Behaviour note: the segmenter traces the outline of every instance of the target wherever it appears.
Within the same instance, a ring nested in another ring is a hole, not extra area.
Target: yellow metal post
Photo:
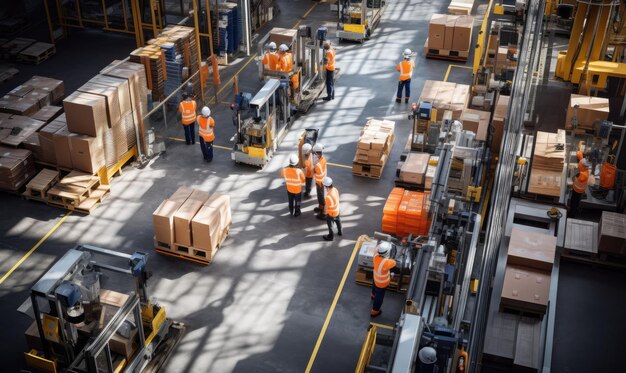
[[[109,27],[108,20],[107,12],[106,7],[106,0],[102,0],[102,6],[103,16],[106,29],[107,28]]]
[[[126,8],[127,2],[128,1],[124,0],[122,2],[122,11],[124,22],[124,29],[125,31],[129,31],[128,25],[127,14],[127,10]]]
[[[139,7],[138,0],[130,0],[131,4],[131,8],[133,19],[133,23],[136,40],[136,45],[139,49],[143,44],[143,32],[142,21],[140,17],[140,12]]]

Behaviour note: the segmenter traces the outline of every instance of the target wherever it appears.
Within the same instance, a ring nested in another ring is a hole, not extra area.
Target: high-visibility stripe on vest
[[[329,61],[323,65],[326,71],[334,71],[335,69],[335,57],[336,53],[334,49],[332,47],[326,51],[325,56],[325,58]]]
[[[339,202],[339,194],[337,188],[334,187],[329,189],[327,194],[325,198],[325,212],[328,216],[333,217],[337,217],[340,211]]]
[[[188,101],[186,100],[181,102],[179,106],[179,110],[182,115],[182,124],[187,125],[194,123],[196,120],[196,113],[197,105],[194,100]]]
[[[585,171],[581,171],[578,176],[574,179],[573,186],[573,190],[580,194],[585,193],[587,186],[589,176],[589,172],[590,171],[586,170]]]
[[[293,193],[300,193],[302,189],[302,186],[305,182],[305,176],[303,172],[300,168],[294,167],[288,167],[283,169],[281,175],[285,180],[288,192]]]
[[[325,158],[321,157],[315,165],[314,168],[314,175],[316,184],[320,186],[322,186],[323,181],[327,174],[327,169],[326,162]]]
[[[293,67],[293,63],[292,54],[288,52],[284,52],[278,56],[278,61],[276,66],[276,70],[278,71],[285,72],[291,72]]]
[[[214,129],[215,123],[212,117],[204,117],[200,115],[197,119],[199,126],[199,136],[203,138],[207,142],[212,142],[215,138],[214,133]]]
[[[404,81],[410,79],[411,79],[414,67],[414,63],[412,61],[406,60],[402,60],[397,66],[397,70],[400,71],[399,79],[400,81]]]
[[[304,161],[305,169],[305,174],[306,178],[313,178],[313,173],[314,175],[313,168],[313,156],[311,152],[308,156],[309,157],[305,156],[306,157]]]
[[[390,271],[391,268],[395,267],[396,263],[395,261],[391,259],[385,258],[379,255],[375,255],[374,260],[373,277],[376,287],[381,288],[385,288],[389,285],[391,280]]]

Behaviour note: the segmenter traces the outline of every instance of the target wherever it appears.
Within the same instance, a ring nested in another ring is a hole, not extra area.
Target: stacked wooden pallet
[[[540,195],[552,197],[559,197],[561,193],[561,187],[563,180],[563,172],[565,156],[565,130],[559,130],[558,133],[550,133],[539,131],[536,134],[535,147],[530,174],[528,192]]]
[[[17,56],[17,60],[23,62],[29,63],[37,65],[47,60],[56,53],[56,49],[54,44],[47,43],[41,42],[37,42],[19,52]]]
[[[153,98],[156,102],[164,99],[166,75],[165,60],[164,54],[160,47],[153,45],[149,45],[135,50],[130,54],[130,61],[144,65],[146,73],[148,87],[152,92]]]
[[[356,154],[353,163],[352,170],[354,175],[379,179],[386,164],[395,139],[395,122],[384,120],[369,119],[362,131],[358,141]]]
[[[68,175],[64,177],[56,184],[48,189],[46,202],[51,205],[78,212],[88,214],[93,212],[110,193],[110,186],[106,185],[101,185],[99,177],[89,174],[76,171],[72,171]]]

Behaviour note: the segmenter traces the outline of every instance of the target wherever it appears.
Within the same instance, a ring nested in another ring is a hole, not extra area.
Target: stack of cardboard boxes
[[[165,80],[167,80],[164,51],[157,45],[148,45],[134,50],[130,55],[130,61],[136,63],[144,65],[146,71],[148,88],[151,90],[153,99],[156,101],[162,101],[165,97]]]
[[[491,114],[490,112],[479,110],[465,108],[462,113],[460,119],[463,125],[463,129],[465,130],[474,132],[476,136],[475,139],[479,141],[487,141],[487,136]]]
[[[38,76],[34,76],[23,84],[15,88],[0,99],[0,112],[16,115],[29,116],[36,114],[42,108],[46,106],[59,103],[64,95],[64,85],[62,81],[50,78]]]
[[[19,191],[28,181],[28,180],[34,176],[35,172],[34,160],[31,151],[24,149],[19,149],[3,147],[0,146],[0,189],[15,192]]]
[[[384,233],[392,234],[399,237],[405,237],[410,234],[417,235],[422,235],[427,234],[430,227],[431,221],[429,215],[429,206],[430,192],[424,192],[411,191],[401,188],[393,188],[387,200],[383,210],[382,229]]]
[[[400,168],[399,176],[398,180],[404,184],[411,184],[419,187],[423,187],[425,183],[425,177],[428,169],[428,165],[430,157],[430,153],[410,152]]]
[[[565,159],[565,144],[566,138],[564,130],[558,130],[557,134],[537,131],[536,136],[535,147],[530,174],[530,179],[528,187],[528,192],[551,197],[559,197],[561,194],[561,186],[563,182],[563,171]]]
[[[424,54],[435,54],[441,56],[446,56],[466,58],[468,57],[471,45],[473,22],[473,17],[468,15],[456,16],[458,15],[433,14],[430,21],[429,28],[429,34],[424,49]],[[451,54],[450,52],[456,52]]]
[[[494,128],[494,132],[492,135],[492,140],[490,145],[492,154],[499,154],[502,144],[504,130],[504,126],[507,116],[509,101],[509,96],[506,96],[499,94],[494,111],[492,118],[491,123]]]
[[[577,129],[579,132],[590,131],[594,130],[594,122],[598,121],[607,120],[609,115],[609,99],[607,98],[584,96],[585,95],[572,94],[569,102],[565,125],[565,129],[572,129],[574,117],[577,121]]]
[[[353,174],[360,176],[378,178],[382,175],[382,171],[387,162],[390,152],[393,147],[395,137],[394,133],[395,129],[395,122],[384,120],[369,119],[362,131],[357,144],[357,149],[352,168]]]
[[[155,247],[158,252],[185,258],[204,263],[211,263],[219,247],[228,234],[229,228],[232,221],[229,196],[218,193],[211,194],[185,187],[180,187],[172,196],[165,200],[161,204],[153,214],[153,221],[155,232]]]
[[[452,119],[459,119],[463,111],[467,106],[470,95],[470,86],[448,82],[427,80],[424,84],[420,97],[419,102],[430,102],[436,111],[436,120],[441,122],[445,111],[452,111]]]

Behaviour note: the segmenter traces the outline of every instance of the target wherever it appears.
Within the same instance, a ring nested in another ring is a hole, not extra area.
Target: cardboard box
[[[547,308],[551,280],[550,274],[540,270],[516,266],[511,266],[507,265],[503,285],[503,289],[501,295],[501,306],[543,314],[544,314]]]
[[[41,129],[37,134],[39,138],[39,142],[41,149],[41,161],[52,164],[56,164],[56,154],[54,144],[54,139],[53,135],[62,128],[66,127],[66,123],[59,120],[54,120],[48,124]]]
[[[211,197],[210,193],[194,189],[193,189],[192,193],[189,195],[188,199],[190,199],[202,202],[203,204]]]
[[[220,210],[204,204],[196,214],[192,220],[192,227],[193,247],[208,250],[213,250],[217,247],[219,240],[221,222],[220,217]]]
[[[531,232],[515,227],[513,227],[508,248],[507,265],[515,265],[533,268],[549,272],[551,272],[556,252],[556,237],[538,232]]]
[[[188,197],[192,194],[194,190],[191,188],[185,186],[181,186],[168,198],[169,200],[182,203],[186,201]]]
[[[572,94],[570,100],[567,112],[565,126],[567,129],[572,128],[572,121],[574,117],[574,111],[576,115],[578,126],[587,129],[592,129],[594,121],[607,120],[609,115],[609,102],[608,98],[592,97],[582,95]],[[579,106],[576,110],[574,109],[577,104]]]
[[[23,98],[24,97],[34,89],[32,86],[28,85],[19,85],[7,93],[7,95]]]
[[[95,137],[102,136],[105,128],[108,126],[107,121],[106,99],[102,96],[77,91],[66,98],[63,102],[68,129],[72,132]]]
[[[89,81],[89,82],[97,84],[116,88],[117,90],[120,112],[122,116],[126,115],[128,113],[133,110],[131,96],[129,81],[125,79],[119,78],[98,74]]]
[[[297,29],[288,29],[275,27],[270,30],[270,36],[269,41],[274,41],[277,45],[284,44],[291,47],[295,41],[297,36]]]
[[[448,15],[447,18],[445,28],[444,45],[443,49],[448,50],[452,50],[454,33],[455,25],[456,22],[459,17],[454,15]]]
[[[424,179],[426,171],[428,166],[428,161],[430,156],[428,153],[424,153],[410,152],[401,168],[400,175],[400,179],[401,181],[420,185],[424,183]]]
[[[191,222],[196,213],[202,208],[204,201],[203,201],[189,197],[178,209],[174,214],[175,243],[184,246],[192,246],[192,239]]]
[[[491,114],[485,111],[470,109],[464,109],[461,115],[460,119],[463,124],[463,129],[474,132],[476,135],[476,140],[483,141],[487,140],[488,129],[489,125],[489,121]]]
[[[598,252],[603,253],[622,256],[626,255],[626,215],[607,211],[603,211],[600,224],[599,235]]]
[[[102,167],[105,166],[104,152],[101,138],[92,137],[84,135],[76,135],[71,137],[70,138],[70,147],[72,163],[75,169],[89,173],[94,174]]]
[[[428,47],[432,49],[444,49],[445,43],[445,37],[447,20],[448,16],[441,14],[432,14],[429,25],[428,43]]]
[[[50,93],[46,91],[35,88],[27,94],[24,98],[29,98],[37,102],[39,108],[42,108],[46,106],[51,105],[51,102]]]
[[[453,39],[452,50],[457,51],[469,51],[471,44],[473,24],[474,20],[472,16],[460,16],[456,21],[454,28],[454,35]]]
[[[25,84],[47,92],[50,94],[51,103],[56,104],[60,103],[64,95],[64,85],[63,81],[51,78],[39,76],[34,76],[25,83]]]
[[[79,88],[78,91],[92,94],[103,97],[105,100],[105,105],[106,109],[108,126],[111,127],[118,125],[121,119],[121,112],[118,92],[117,88],[109,86],[97,84],[92,82],[88,82]]]
[[[42,121],[46,123],[49,123],[56,118],[63,112],[63,107],[58,106],[45,105],[41,109],[31,116],[31,118]]]
[[[170,245],[174,243],[175,239],[175,235],[173,217],[176,212],[184,202],[168,200],[167,199],[160,204],[160,206],[153,212],[153,222],[155,233],[155,238],[157,241],[166,245]]]
[[[230,201],[230,197],[227,195],[219,193],[213,193],[210,197],[203,205],[208,206],[220,211],[220,226],[219,228],[221,234],[231,223],[232,219]]]
[[[16,115],[29,116],[37,112],[40,108],[38,99],[27,97],[20,98],[15,96],[5,95],[0,100],[0,111],[3,112]]]
[[[77,135],[68,131],[68,127],[63,127],[58,131],[54,133],[53,138],[55,153],[56,164],[61,167],[73,169],[71,146],[70,138]]]
[[[497,101],[494,111],[493,117],[491,122],[495,130],[492,137],[491,148],[492,153],[499,153],[502,143],[505,123],[507,116],[509,100],[509,96],[499,95]]]
[[[118,307],[122,307],[127,300],[129,296],[126,294],[117,292],[111,290],[101,289],[99,297],[100,297],[100,302],[106,304]]]

